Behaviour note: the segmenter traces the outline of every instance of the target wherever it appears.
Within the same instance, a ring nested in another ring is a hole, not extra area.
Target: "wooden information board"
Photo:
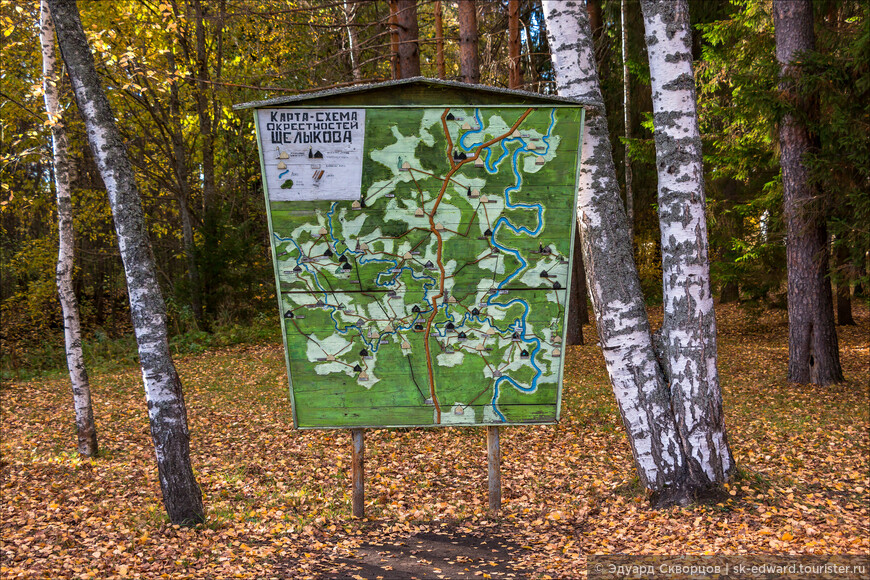
[[[316,100],[256,107],[256,121],[295,423],[300,428],[540,424],[558,421],[571,263],[579,147],[585,109],[565,102],[518,104],[506,103],[408,106],[325,106]]]

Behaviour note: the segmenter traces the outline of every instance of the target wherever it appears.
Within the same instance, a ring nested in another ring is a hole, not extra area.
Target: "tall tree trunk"
[[[215,212],[215,202],[217,195],[214,153],[215,143],[214,122],[209,101],[214,101],[209,69],[205,38],[206,34],[204,8],[201,0],[193,0],[195,23],[195,50],[197,78],[195,86],[197,114],[199,121],[199,128],[202,141],[202,210],[203,222],[207,229],[214,228]],[[192,233],[192,225],[189,225],[191,232],[184,237],[185,253],[190,253],[188,264],[191,287],[191,306],[199,328],[206,328],[202,296],[203,290]],[[189,208],[182,208],[182,218],[186,218],[190,224]],[[189,204],[189,196],[181,205]]]
[[[436,52],[436,64],[438,79],[446,79],[446,72],[444,50],[444,37],[443,28],[442,5],[440,0],[435,0],[434,5],[435,32]]]
[[[345,27],[348,40],[352,74],[354,81],[359,81],[363,79],[359,62],[360,58],[359,43],[355,23],[358,5],[354,2],[349,4],[347,0],[343,0],[343,9],[345,20]]]
[[[738,301],[740,297],[740,290],[738,282],[734,281],[728,281],[723,284],[720,293],[720,304],[726,304]]]
[[[398,51],[400,78],[406,78],[415,77],[421,74],[419,53],[418,38],[417,0],[398,0],[397,6],[398,42]]]
[[[593,48],[597,48],[597,42],[602,33],[603,29],[602,9],[599,0],[586,0],[586,6],[593,39]]]
[[[171,522],[181,524],[192,524],[204,521],[201,491],[195,479],[189,458],[189,435],[186,409],[180,380],[169,352],[164,301],[157,280],[153,254],[145,225],[140,196],[128,155],[114,120],[114,115],[100,83],[83,29],[75,0],[48,0],[63,58],[66,64],[80,113],[84,119],[90,146],[107,189],[126,278],[132,319],[137,341],[151,428],[164,504]]]
[[[201,0],[193,0],[195,15],[195,38],[197,77],[196,84],[196,103],[202,142],[203,181],[203,214],[207,213],[212,206],[216,193],[214,157],[214,137],[212,120],[209,109],[210,78],[205,39],[205,18]]]
[[[543,5],[559,95],[585,98],[601,103],[600,110],[588,117],[582,146],[578,204],[578,225],[581,231],[583,255],[599,336],[610,378],[634,457],[640,481],[653,495],[653,501],[661,505],[686,502],[690,493],[683,484],[686,470],[677,430],[670,407],[670,397],[661,368],[656,359],[645,305],[628,235],[628,229],[613,161],[607,123],[593,51],[592,36],[587,14],[581,3],[544,0]]]
[[[520,19],[519,18],[519,0],[509,0],[508,8],[509,12],[508,26],[509,32],[509,88],[518,89],[522,88],[523,84],[523,79],[521,63]]]
[[[61,77],[58,70],[55,49],[54,27],[48,6],[44,0],[41,4],[40,25],[40,40],[42,52],[44,100],[52,135],[53,160],[57,202],[59,245],[56,273],[59,298],[63,313],[66,357],[71,382],[77,434],[77,449],[80,454],[94,458],[98,453],[98,443],[92,407],[89,381],[83,354],[78,301],[73,290],[74,242],[71,191],[71,166],[68,150],[68,143],[59,102],[59,88]]]
[[[586,0],[586,8],[592,32],[593,44],[593,52],[595,57],[599,78],[607,78],[610,73],[608,49],[608,36],[604,34],[605,30],[603,15],[602,11],[601,0]]]
[[[849,247],[845,240],[837,240],[835,244],[834,257],[835,255],[835,266],[837,273],[836,295],[837,311],[837,324],[842,326],[845,325],[855,325],[854,318],[852,312],[851,300],[850,275],[852,267],[850,256]]]
[[[630,73],[628,63],[628,43],[626,9],[627,0],[621,0],[620,8],[621,22],[621,46],[623,70],[623,101],[624,135],[626,142],[624,146],[625,164],[625,203],[629,226],[629,237],[633,244],[634,238],[634,213],[633,184],[629,145],[627,141],[631,135],[631,108],[630,85]]]
[[[701,139],[698,124],[691,49],[692,45],[688,0],[641,0],[650,68],[655,131],[659,218],[661,233],[664,315],[661,333],[663,352],[661,356],[670,386],[671,404],[688,468],[688,486],[702,488],[724,483],[734,466],[727,439],[717,367],[717,346],[714,304],[710,278]]]
[[[458,19],[460,42],[460,70],[463,82],[474,84],[478,84],[480,80],[480,72],[478,48],[478,34],[476,8],[474,0],[458,0]]]
[[[397,79],[402,78],[400,67],[399,52],[398,17],[398,0],[389,0],[389,6],[390,14],[389,18],[390,30],[390,45],[391,79]]]
[[[587,301],[587,289],[582,254],[582,242],[578,226],[575,230],[572,274],[569,296],[569,307],[566,322],[567,326],[566,345],[583,345],[585,341],[582,328],[582,324],[589,324]]]
[[[843,377],[839,359],[838,343],[834,321],[832,292],[828,272],[828,240],[825,217],[820,209],[813,206],[818,193],[809,181],[809,172],[803,161],[804,155],[813,148],[813,141],[806,127],[795,114],[786,114],[781,120],[779,129],[784,205],[787,235],[789,344],[788,380],[793,383],[826,385],[841,382]],[[802,102],[793,85],[801,74],[800,65],[794,61],[800,53],[814,49],[813,8],[811,0],[774,0],[773,7],[777,59],[781,68],[780,90],[787,102],[796,103],[801,110],[811,112],[818,107],[818,103]]]

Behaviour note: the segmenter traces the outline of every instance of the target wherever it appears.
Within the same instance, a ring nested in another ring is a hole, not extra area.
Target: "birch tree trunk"
[[[653,495],[653,501],[660,505],[686,502],[691,492],[684,487],[685,467],[679,437],[670,407],[670,396],[660,367],[655,356],[646,309],[628,235],[628,228],[612,156],[607,124],[593,50],[592,35],[586,11],[582,3],[544,0],[543,5],[559,95],[586,98],[602,103],[598,112],[587,117],[582,150],[578,202],[578,223],[581,233],[586,274],[601,344],[611,382],[635,460],[640,481]]]
[[[460,42],[460,69],[463,82],[474,84],[478,84],[480,80],[480,72],[478,48],[478,33],[475,0],[458,0],[458,19]]]
[[[71,191],[71,167],[68,150],[68,143],[59,102],[59,88],[61,77],[58,70],[55,49],[54,27],[48,6],[44,0],[41,4],[40,23],[40,40],[42,52],[44,100],[52,135],[53,160],[58,214],[59,251],[56,272],[59,298],[63,312],[65,349],[72,389],[77,435],[77,451],[88,458],[98,456],[98,445],[89,382],[83,354],[78,303],[73,287],[74,243]]]
[[[398,0],[397,11],[398,37],[398,53],[400,78],[408,78],[421,75],[418,39],[418,25],[416,0]]]
[[[345,18],[345,27],[348,40],[352,74],[354,81],[362,81],[362,74],[359,62],[360,62],[359,42],[356,27],[356,16],[358,5],[355,3],[349,4],[347,0],[343,0],[343,10]]]
[[[727,439],[717,367],[716,321],[710,280],[701,140],[697,120],[695,86],[692,68],[691,37],[688,0],[641,0],[650,67],[654,117],[658,183],[658,209],[661,234],[664,310],[661,356],[670,385],[671,405],[688,469],[689,486],[699,488],[724,483],[734,465]]]
[[[814,146],[808,128],[793,114],[786,114],[781,121],[779,131],[784,203],[787,237],[789,344],[788,380],[795,383],[827,385],[843,381],[834,319],[832,291],[828,271],[828,239],[825,217],[820,209],[812,207],[818,192],[809,182],[809,173],[802,158]],[[800,74],[799,65],[794,62],[799,53],[814,49],[813,8],[811,0],[774,0],[773,9],[777,58],[781,68],[780,90],[788,101],[811,113],[818,103],[803,102],[792,86]]]
[[[145,225],[139,192],[127,152],[116,125],[110,105],[101,86],[83,29],[75,0],[48,0],[63,58],[66,64],[80,113],[84,120],[90,146],[107,190],[113,214],[118,243],[125,271],[132,319],[137,341],[151,428],[164,504],[171,522],[181,524],[191,524],[204,521],[201,491],[195,479],[190,463],[187,418],[182,386],[169,352],[164,303],[157,281],[153,256]]]

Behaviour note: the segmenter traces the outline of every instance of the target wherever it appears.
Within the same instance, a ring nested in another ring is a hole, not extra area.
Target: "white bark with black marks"
[[[348,52],[354,81],[362,81],[362,72],[360,66],[360,54],[358,37],[356,29],[356,17],[357,9],[359,5],[355,3],[348,3],[348,0],[343,0],[343,10],[345,21],[345,27],[349,48]]]
[[[126,148],[118,131],[110,105],[102,88],[83,29],[75,0],[48,0],[63,59],[66,64],[79,110],[84,120],[90,146],[108,194],[127,283],[131,315],[137,341],[151,428],[164,504],[172,523],[191,524],[204,521],[201,491],[195,479],[190,462],[187,417],[181,383],[169,352],[164,300],[157,282],[154,260],[145,225],[140,196]]]
[[[670,384],[671,405],[687,462],[689,486],[701,488],[725,482],[734,464],[727,441],[717,367],[716,321],[710,280],[701,140],[697,120],[695,86],[692,68],[691,33],[687,0],[656,1],[641,0],[650,66],[658,179],[658,208],[661,233],[664,315],[661,335],[663,364]]]
[[[68,144],[59,97],[59,87],[61,79],[55,52],[55,35],[48,5],[43,0],[41,4],[40,23],[40,40],[42,52],[44,100],[52,135],[53,162],[58,214],[58,232],[59,246],[56,276],[59,298],[63,314],[66,359],[71,381],[77,436],[77,450],[81,454],[90,458],[98,455],[98,443],[92,405],[89,381],[83,354],[79,308],[73,285],[74,255],[74,238],[71,191],[72,169],[69,157]]]
[[[560,95],[589,99],[602,104],[599,111],[587,117],[581,157],[578,205],[578,225],[581,230],[586,275],[608,372],[633,452],[640,481],[663,503],[682,501],[684,466],[676,426],[672,417],[668,390],[653,350],[650,329],[639,279],[633,257],[626,218],[619,190],[594,56],[591,30],[583,1],[543,1],[547,31]]]

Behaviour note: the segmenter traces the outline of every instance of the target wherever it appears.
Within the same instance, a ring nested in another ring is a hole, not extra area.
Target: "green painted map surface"
[[[358,200],[268,201],[296,426],[301,427],[407,426],[549,423],[558,420],[565,316],[573,230],[578,141],[581,129],[581,109],[567,107],[485,108],[378,108],[366,109],[361,184]],[[264,167],[272,153],[264,150]]]

